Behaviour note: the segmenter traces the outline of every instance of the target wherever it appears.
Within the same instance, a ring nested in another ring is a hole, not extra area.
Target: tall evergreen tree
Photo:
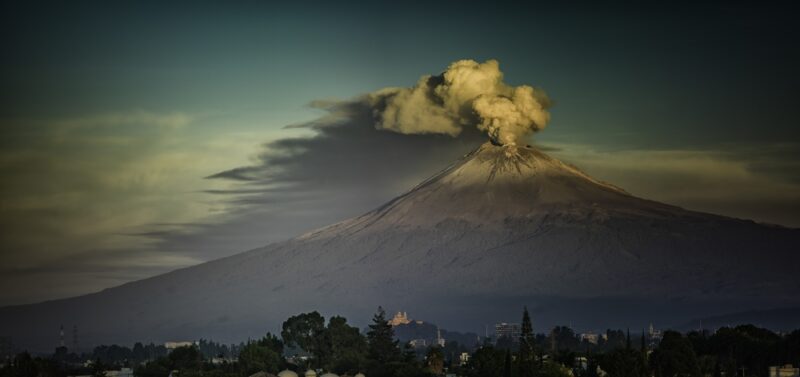
[[[503,377],[511,377],[512,373],[512,360],[511,351],[507,349],[505,355],[503,371]]]
[[[428,370],[431,374],[435,375],[439,375],[443,374],[444,364],[444,356],[440,347],[431,347],[428,351],[426,357],[425,363]]]
[[[630,335],[630,331],[628,327],[626,335],[626,349],[629,350],[632,348]]]
[[[367,334],[368,350],[368,357],[372,360],[385,364],[402,360],[402,354],[398,345],[398,341],[394,339],[394,331],[386,318],[386,314],[383,308],[379,306],[377,311],[373,318],[373,322],[369,327],[370,329]]]
[[[641,339],[640,350],[645,356],[647,354],[646,337],[646,335],[644,329],[642,329],[641,335]]]
[[[526,306],[524,308],[521,329],[519,353],[518,368],[519,366],[519,377],[532,377],[534,374],[534,347],[535,341],[530,317]]]
[[[646,343],[646,337],[644,329],[642,329],[641,336],[641,343],[640,347],[641,359],[641,376],[649,376],[648,359],[648,349]]]

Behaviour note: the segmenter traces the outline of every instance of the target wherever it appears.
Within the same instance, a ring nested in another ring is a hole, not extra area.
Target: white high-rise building
[[[517,323],[507,323],[503,322],[501,323],[495,324],[495,341],[502,337],[506,337],[510,339],[515,342],[518,341],[521,334],[521,325]]]
[[[445,345],[445,340],[446,339],[442,338],[440,329],[439,329],[437,325],[437,335],[436,344],[441,347],[444,347]]]

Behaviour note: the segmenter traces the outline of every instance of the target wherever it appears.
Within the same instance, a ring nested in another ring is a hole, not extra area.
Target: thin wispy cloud
[[[76,275],[87,274],[101,261],[111,270],[122,270],[129,266],[127,276],[141,277],[196,263],[198,259],[166,251],[154,259],[152,240],[124,234],[155,223],[170,222],[197,222],[209,216],[222,204],[204,200],[206,194],[188,187],[225,189],[224,185],[215,185],[201,179],[203,175],[232,162],[207,153],[217,148],[194,144],[187,136],[192,135],[191,125],[198,117],[182,112],[162,113],[136,110],[129,112],[90,114],[75,117],[30,119],[5,119],[4,146],[0,151],[0,173],[4,178],[0,184],[0,248],[3,252],[3,280],[24,278],[18,271],[36,271],[47,266],[64,266],[59,279],[40,279],[24,286],[33,300],[55,297],[53,287]],[[71,294],[87,293],[84,289],[75,287]],[[79,257],[91,251],[93,258]],[[148,268],[138,268],[147,260]],[[3,281],[13,287],[14,281]]]

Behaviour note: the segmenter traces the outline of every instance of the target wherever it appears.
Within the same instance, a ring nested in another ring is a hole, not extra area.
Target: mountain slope
[[[733,313],[729,313],[696,319],[676,326],[677,330],[688,331],[700,329],[706,329],[715,330],[723,326],[728,327],[734,326],[740,324],[752,324],[760,327],[778,330],[787,333],[797,329],[797,322],[800,317],[800,307],[788,307],[784,308],[767,310],[755,310]]]
[[[121,342],[208,337],[225,341],[238,340],[277,328],[287,316],[311,309],[343,314],[357,321],[365,321],[377,305],[406,309],[450,328],[476,329],[486,323],[515,320],[522,305],[530,305],[538,323],[574,321],[578,326],[633,325],[657,318],[674,323],[730,308],[754,308],[790,305],[800,299],[800,280],[794,270],[799,262],[800,231],[690,211],[631,196],[623,190],[597,180],[533,148],[486,144],[445,170],[376,210],[277,244],[74,299],[0,309],[0,334],[9,334],[34,346],[52,343],[59,324],[78,324],[87,342]]]

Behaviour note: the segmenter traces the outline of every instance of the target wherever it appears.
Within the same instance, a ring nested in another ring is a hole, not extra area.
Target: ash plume
[[[543,91],[527,85],[512,86],[504,82],[498,61],[492,59],[482,63],[471,60],[461,60],[451,64],[444,72],[436,76],[427,75],[420,78],[415,86],[408,88],[385,88],[366,95],[365,100],[373,107],[378,129],[388,130],[404,134],[444,134],[455,137],[461,134],[465,127],[476,127],[487,134],[494,143],[505,145],[513,145],[527,136],[544,128],[550,119],[548,109],[552,103]]]

